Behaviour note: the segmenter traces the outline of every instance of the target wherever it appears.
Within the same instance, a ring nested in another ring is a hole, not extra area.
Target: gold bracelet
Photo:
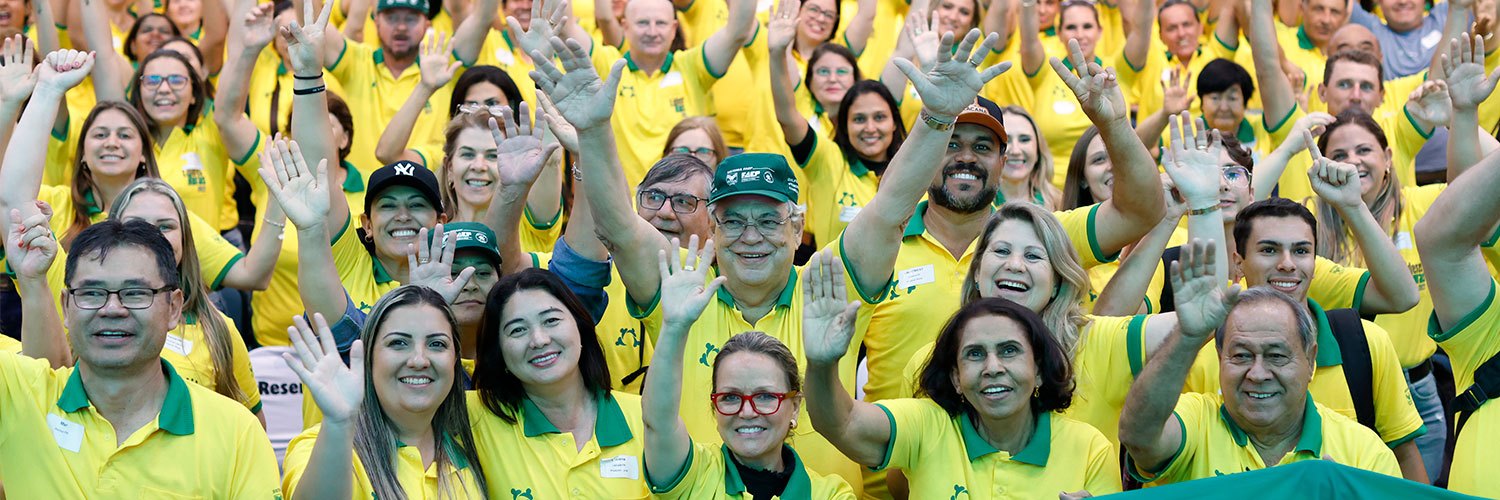
[[[1221,206],[1216,204],[1209,207],[1197,209],[1191,209],[1187,215],[1194,216],[1204,215],[1220,210]]]

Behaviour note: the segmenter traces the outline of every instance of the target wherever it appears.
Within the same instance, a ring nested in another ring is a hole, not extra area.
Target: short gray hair
[[[1265,285],[1260,285],[1241,291],[1238,296],[1238,301],[1230,312],[1248,305],[1269,302],[1279,303],[1290,309],[1297,325],[1297,331],[1305,352],[1311,352],[1316,343],[1316,329],[1313,318],[1308,308],[1288,295]],[[1216,329],[1215,339],[1218,350],[1222,351],[1224,344],[1223,340],[1228,321],[1227,320]]]

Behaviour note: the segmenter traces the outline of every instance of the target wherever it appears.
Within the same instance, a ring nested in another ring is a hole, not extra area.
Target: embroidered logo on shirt
[[[615,344],[617,346],[638,347],[640,346],[640,342],[633,328],[620,328],[620,334]],[[628,344],[625,340],[626,335],[629,335],[631,340]]]
[[[524,490],[510,489],[510,493],[512,494],[512,499],[516,500],[520,498],[525,498],[529,500],[534,500],[530,487]]]
[[[960,494],[964,494],[966,498],[968,497],[966,488],[962,486],[958,485],[954,485],[954,489],[955,491],[954,495],[949,500],[956,500]]]
[[[705,343],[705,351],[700,358],[700,363],[706,366],[710,366],[710,355],[719,352],[719,349],[711,343]]]

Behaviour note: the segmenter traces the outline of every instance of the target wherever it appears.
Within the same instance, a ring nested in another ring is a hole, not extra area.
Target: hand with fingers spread
[[[663,323],[672,327],[663,329],[678,332],[687,332],[701,315],[726,278],[721,276],[706,282],[709,270],[713,262],[715,249],[712,238],[706,241],[699,247],[699,238],[696,234],[691,236],[680,263],[676,255],[669,256],[666,250],[658,251],[658,265],[661,279],[660,292]],[[673,251],[681,244],[675,237],[671,242]]]
[[[474,267],[466,267],[457,274],[453,274],[453,263],[457,242],[450,242],[450,235],[444,231],[444,225],[439,222],[431,232],[426,228],[419,229],[416,245],[408,245],[407,256],[409,275],[405,283],[424,286],[435,291],[450,304],[454,303],[461,291],[475,271]],[[429,240],[429,234],[434,235]]]
[[[539,88],[539,93],[548,95],[560,115],[577,129],[581,130],[608,125],[614,107],[616,92],[625,63],[623,59],[616,61],[612,67],[607,80],[601,81],[593,66],[586,47],[571,39],[565,42],[554,36],[551,43],[561,67],[535,53],[531,55],[537,68],[529,73]]]
[[[300,228],[315,227],[323,223],[330,209],[327,159],[320,161],[315,172],[308,167],[297,142],[277,141],[259,155],[261,166],[259,171],[268,189],[294,226]]]
[[[287,329],[296,354],[282,353],[282,359],[297,375],[313,398],[322,414],[324,423],[352,424],[365,397],[365,386],[364,351],[361,340],[355,340],[349,351],[349,365],[344,363],[336,346],[334,336],[321,312],[313,315],[316,332],[301,315],[294,318],[294,326]]]
[[[1185,75],[1180,69],[1173,67],[1170,78],[1162,81],[1163,95],[1163,108],[1168,115],[1174,115],[1189,110],[1197,94],[1188,88],[1188,84],[1192,79],[1192,71],[1187,71]]]
[[[311,77],[322,73],[322,56],[325,30],[328,25],[333,2],[324,2],[321,12],[314,13],[314,2],[303,2],[303,19],[316,19],[312,24],[304,27],[294,20],[291,24],[280,28],[280,33],[286,44],[286,56],[285,61],[295,76]]]
[[[95,53],[64,49],[49,53],[36,70],[35,91],[46,90],[61,95],[81,83],[84,78],[88,76],[95,62]]]
[[[767,41],[769,53],[773,55],[785,55],[795,40],[798,18],[801,2],[794,0],[780,0],[767,25]]]
[[[1050,58],[1049,63],[1075,95],[1085,113],[1093,123],[1102,128],[1104,124],[1119,120],[1128,119],[1128,109],[1114,70],[1084,59],[1083,53],[1076,40],[1069,40],[1068,45],[1070,53],[1069,58],[1073,67],[1071,71],[1056,57]]]
[[[1304,141],[1311,145],[1309,152],[1314,164],[1307,170],[1312,189],[1319,198],[1336,207],[1345,208],[1364,207],[1359,170],[1353,165],[1334,161],[1324,157],[1316,144],[1312,140],[1309,134],[1304,134]]]
[[[1295,121],[1292,129],[1284,141],[1284,147],[1291,147],[1288,154],[1295,154],[1316,144],[1312,139],[1319,137],[1325,132],[1327,126],[1336,121],[1336,117],[1326,112],[1309,112]]]
[[[1448,92],[1454,107],[1461,109],[1474,109],[1492,94],[1500,80],[1500,68],[1486,76],[1484,64],[1485,46],[1483,38],[1478,36],[1471,37],[1466,34],[1459,39],[1450,40],[1450,50],[1440,58],[1444,72],[1447,76]]]
[[[259,4],[249,9],[243,18],[242,42],[246,48],[257,52],[273,42],[277,32],[274,16],[274,4],[269,2]]]
[[[32,67],[32,62],[34,55],[31,43],[18,34],[4,40],[3,49],[0,53],[0,101],[18,105],[29,97],[37,80],[37,69]]]
[[[855,325],[860,301],[850,301],[845,278],[843,260],[827,250],[813,254],[802,275],[803,311],[802,321],[805,356],[810,363],[835,364],[847,353],[855,332]]]
[[[564,149],[576,153],[580,151],[576,129],[566,120],[560,114],[547,96],[542,93],[537,93],[537,98],[539,105],[538,114],[541,120],[545,122],[548,129]]]
[[[1192,119],[1188,112],[1184,111],[1169,120],[1169,144],[1163,155],[1162,165],[1189,207],[1193,209],[1213,208],[1219,204],[1219,193],[1223,171],[1219,161],[1223,148],[1218,129],[1208,129],[1202,119]]]
[[[1239,285],[1226,288],[1224,280],[1215,275],[1217,242],[1194,239],[1189,243],[1183,246],[1179,261],[1172,263],[1169,274],[1177,313],[1178,327],[1183,335],[1197,341],[1205,342],[1224,321],[1229,311],[1237,301]]]
[[[545,166],[546,159],[560,147],[555,143],[544,144],[542,130],[532,126],[528,103],[522,102],[520,106],[520,123],[511,120],[512,113],[508,107],[503,107],[498,118],[502,125],[493,116],[489,122],[491,134],[497,144],[497,162],[502,188],[517,186],[531,186]]]
[[[506,16],[505,21],[516,44],[529,57],[534,51],[548,56],[552,51],[549,41],[567,21],[567,17],[571,10],[570,3],[566,0],[532,1],[529,24],[525,27],[513,16]]]
[[[909,14],[904,29],[912,44],[916,60],[920,67],[926,70],[931,70],[936,63],[941,40],[940,19],[936,16],[932,16],[927,12],[914,12]]]
[[[1449,95],[1449,87],[1447,82],[1440,80],[1422,82],[1420,86],[1411,93],[1405,107],[1406,112],[1414,119],[1428,127],[1448,126],[1452,117],[1453,105]]]
[[[11,210],[9,216],[9,230],[4,243],[8,266],[14,271],[18,280],[46,280],[46,274],[54,262],[59,250],[59,243],[49,227],[53,212],[50,205],[43,201],[34,201],[39,212],[23,219],[22,212],[16,209]]]
[[[898,58],[893,61],[898,68],[907,77],[922,100],[924,109],[933,117],[946,122],[953,122],[959,113],[972,103],[984,85],[1010,68],[1010,62],[1003,62],[979,72],[979,67],[999,38],[993,34],[981,40],[981,32],[972,28],[954,50],[953,34],[943,35],[937,54],[937,62],[925,75],[911,61]]]
[[[453,39],[445,36],[444,32],[429,29],[425,38],[420,45],[418,63],[420,77],[419,84],[430,93],[448,84],[453,78],[458,68],[462,65],[462,61],[453,61],[451,56]]]

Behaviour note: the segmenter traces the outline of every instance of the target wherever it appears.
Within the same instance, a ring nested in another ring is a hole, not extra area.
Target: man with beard
[[[346,91],[344,98],[349,106],[356,124],[388,124],[422,78],[416,65],[422,39],[430,26],[428,0],[379,0],[376,5],[375,24],[379,39],[378,47],[347,40],[331,25],[324,33],[322,60],[324,65]],[[452,53],[464,61],[476,60],[492,18],[497,13],[499,0],[477,0],[476,10],[456,28],[451,40]],[[438,150],[443,143],[443,130],[448,120],[447,114],[454,80],[433,94],[413,128],[408,145],[435,144]],[[356,128],[348,161],[364,172],[372,172],[384,164],[373,155],[383,127],[361,126]]]

